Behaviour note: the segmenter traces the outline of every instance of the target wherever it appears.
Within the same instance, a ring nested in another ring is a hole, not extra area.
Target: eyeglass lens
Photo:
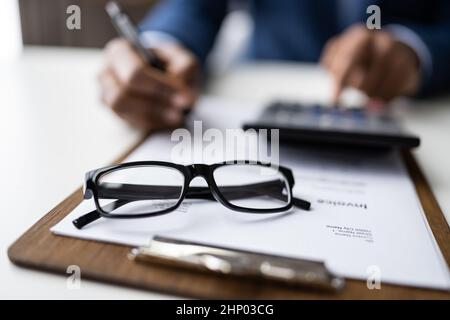
[[[184,175],[179,171],[173,168],[161,166],[138,166],[119,169],[105,174],[100,177],[97,183],[98,200],[101,208],[106,212],[112,214],[145,214],[159,212],[174,207],[179,200],[182,194],[184,183]]]
[[[217,168],[213,173],[214,179],[219,190],[227,202],[238,207],[249,209],[279,209],[288,205],[291,199],[289,186],[284,176],[276,168],[253,165],[238,165],[228,165]]]
[[[162,166],[137,166],[117,169],[102,175],[97,181],[97,196],[99,204],[103,211],[112,214],[125,214],[135,215],[156,213],[175,207],[182,195],[185,179],[183,173],[173,168]],[[238,164],[234,165],[227,165],[216,168],[213,175],[218,191],[227,203],[245,209],[279,209],[288,205],[291,200],[291,196],[289,186],[284,176],[275,168],[247,164],[243,165]],[[199,188],[194,187],[187,193],[187,198],[196,198],[212,199],[208,187]],[[205,196],[205,190],[209,195]]]

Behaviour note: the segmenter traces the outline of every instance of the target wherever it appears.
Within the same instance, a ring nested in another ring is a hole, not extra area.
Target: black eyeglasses
[[[84,198],[89,200],[93,197],[97,209],[74,220],[73,224],[79,229],[100,218],[139,218],[156,216],[168,213],[177,209],[185,199],[196,199],[215,200],[231,210],[242,212],[260,214],[285,212],[294,206],[306,210],[310,210],[310,202],[293,197],[292,190],[294,183],[293,173],[290,169],[280,166],[274,166],[269,163],[253,162],[225,162],[211,165],[195,164],[186,166],[167,162],[155,161],[143,161],[141,162],[132,162],[91,171],[86,174],[84,189]],[[189,186],[192,180],[199,176],[206,180],[208,186]]]

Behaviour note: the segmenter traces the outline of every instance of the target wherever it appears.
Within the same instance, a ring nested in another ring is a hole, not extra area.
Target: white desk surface
[[[0,165],[2,172],[0,212],[2,216],[0,232],[0,298],[107,299],[111,298],[150,299],[162,299],[170,296],[119,287],[83,280],[79,290],[69,290],[66,285],[66,277],[15,267],[7,258],[7,248],[26,230],[70,193],[81,185],[83,175],[87,170],[107,164],[117,157],[140,136],[120,121],[99,103],[96,76],[102,62],[100,50],[41,48],[26,48],[20,57],[0,61],[0,85],[2,96],[0,124],[0,142],[1,150]],[[304,100],[323,100],[329,90],[329,82],[325,73],[314,66],[297,64],[243,66],[215,79],[207,89],[210,94],[264,102],[276,97],[300,98]],[[415,153],[449,222],[450,220],[450,147],[450,98],[418,103],[408,108],[405,119],[406,125],[422,137],[422,145]]]

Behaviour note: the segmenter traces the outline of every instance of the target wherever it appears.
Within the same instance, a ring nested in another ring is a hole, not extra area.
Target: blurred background
[[[18,1],[14,0],[6,0],[1,3],[3,7],[0,11],[0,35],[3,40],[2,50],[0,50],[0,59],[4,59],[18,54],[22,47],[22,39],[20,21],[20,16],[19,5]]]
[[[0,33],[7,46],[0,54],[4,57],[10,57],[18,54],[23,45],[50,46],[92,48],[103,48],[106,43],[117,35],[104,9],[106,0],[3,0],[4,9],[0,13]],[[213,73],[225,71],[234,61],[244,49],[251,32],[252,24],[251,20],[245,9],[237,5],[231,8],[232,12],[224,21],[222,29],[217,38],[216,44],[208,60],[209,71]],[[139,22],[159,0],[124,0],[120,2],[135,22]],[[80,7],[82,16],[82,28],[78,30],[70,30],[64,27],[55,26],[65,26],[67,17],[66,8],[71,5],[76,5]]]
[[[103,47],[107,41],[114,37],[116,34],[104,9],[107,0],[18,0],[18,4],[22,31],[23,44],[36,45],[68,46],[81,47]],[[127,0],[121,2],[124,6],[131,17],[136,21],[140,21],[155,2],[157,0]],[[66,8],[71,5],[76,5],[80,7],[82,15],[82,26],[81,30],[70,30],[66,28],[58,28],[54,26],[64,25],[67,17],[64,13],[66,12]]]

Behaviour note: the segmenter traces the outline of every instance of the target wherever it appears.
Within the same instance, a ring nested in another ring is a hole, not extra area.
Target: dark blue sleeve
[[[446,0],[436,1],[433,12],[423,13],[434,18],[428,23],[405,23],[404,25],[412,30],[421,38],[428,48],[430,52],[432,60],[432,71],[424,75],[420,95],[424,96],[432,94],[442,93],[450,90],[450,1]]]
[[[160,3],[145,17],[140,26],[140,31],[160,31],[172,35],[180,41],[197,55],[203,63],[213,45],[216,35],[227,12],[228,0],[167,0]]]

